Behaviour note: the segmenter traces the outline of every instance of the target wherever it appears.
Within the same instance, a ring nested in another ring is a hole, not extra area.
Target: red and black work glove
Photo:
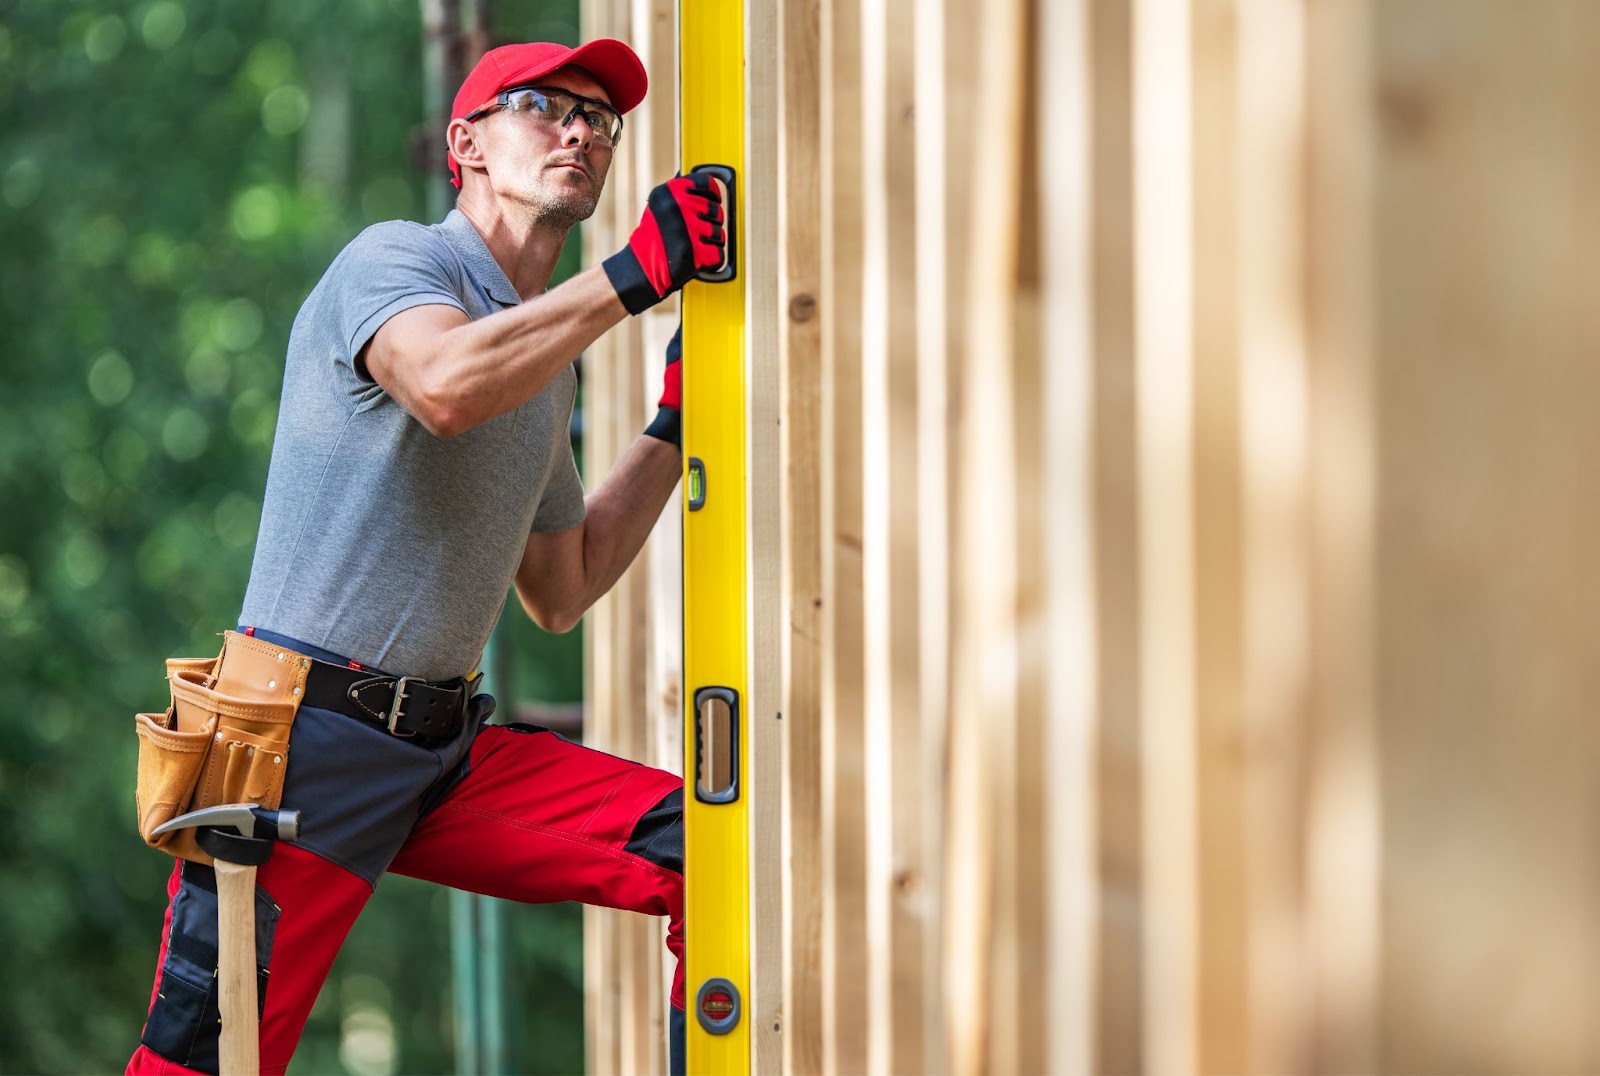
[[[627,246],[604,261],[602,266],[629,314],[637,314],[661,301],[693,279],[700,271],[720,269],[725,259],[724,213],[721,192],[709,174],[693,173],[661,183],[650,192],[646,209]]]
[[[663,392],[659,402],[658,414],[644,433],[681,448],[681,413],[682,327],[681,322],[666,349],[667,362],[663,379]]]

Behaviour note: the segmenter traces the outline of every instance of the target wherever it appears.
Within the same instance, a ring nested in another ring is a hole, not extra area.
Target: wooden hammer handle
[[[215,863],[218,901],[219,1001],[221,1019],[220,1072],[223,1076],[256,1076],[259,1072],[259,1019],[255,930],[255,891],[256,867],[229,863],[219,859]]]

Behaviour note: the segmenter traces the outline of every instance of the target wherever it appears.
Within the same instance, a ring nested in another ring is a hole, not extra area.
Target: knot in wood
[[[793,297],[790,301],[788,307],[788,314],[791,320],[798,322],[805,322],[810,320],[815,316],[817,304],[815,297],[807,293],[803,293]]]

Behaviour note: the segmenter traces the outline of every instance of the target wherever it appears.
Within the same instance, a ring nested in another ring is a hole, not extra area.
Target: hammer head
[[[272,810],[248,803],[237,803],[204,808],[175,817],[154,830],[152,836],[180,829],[205,827],[232,828],[239,836],[295,841],[299,834],[299,812],[295,810]]]

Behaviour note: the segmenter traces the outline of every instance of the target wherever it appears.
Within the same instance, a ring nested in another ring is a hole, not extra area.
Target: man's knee
[[[217,905],[215,875],[209,867],[185,861],[182,866],[182,882],[172,902],[171,925],[160,970],[158,990],[140,1041],[150,1054],[188,1070],[215,1073],[218,1069],[218,1034],[219,1013],[216,972],[218,964]],[[258,997],[265,1001],[267,970],[280,912],[272,900],[255,901],[258,978]]]

